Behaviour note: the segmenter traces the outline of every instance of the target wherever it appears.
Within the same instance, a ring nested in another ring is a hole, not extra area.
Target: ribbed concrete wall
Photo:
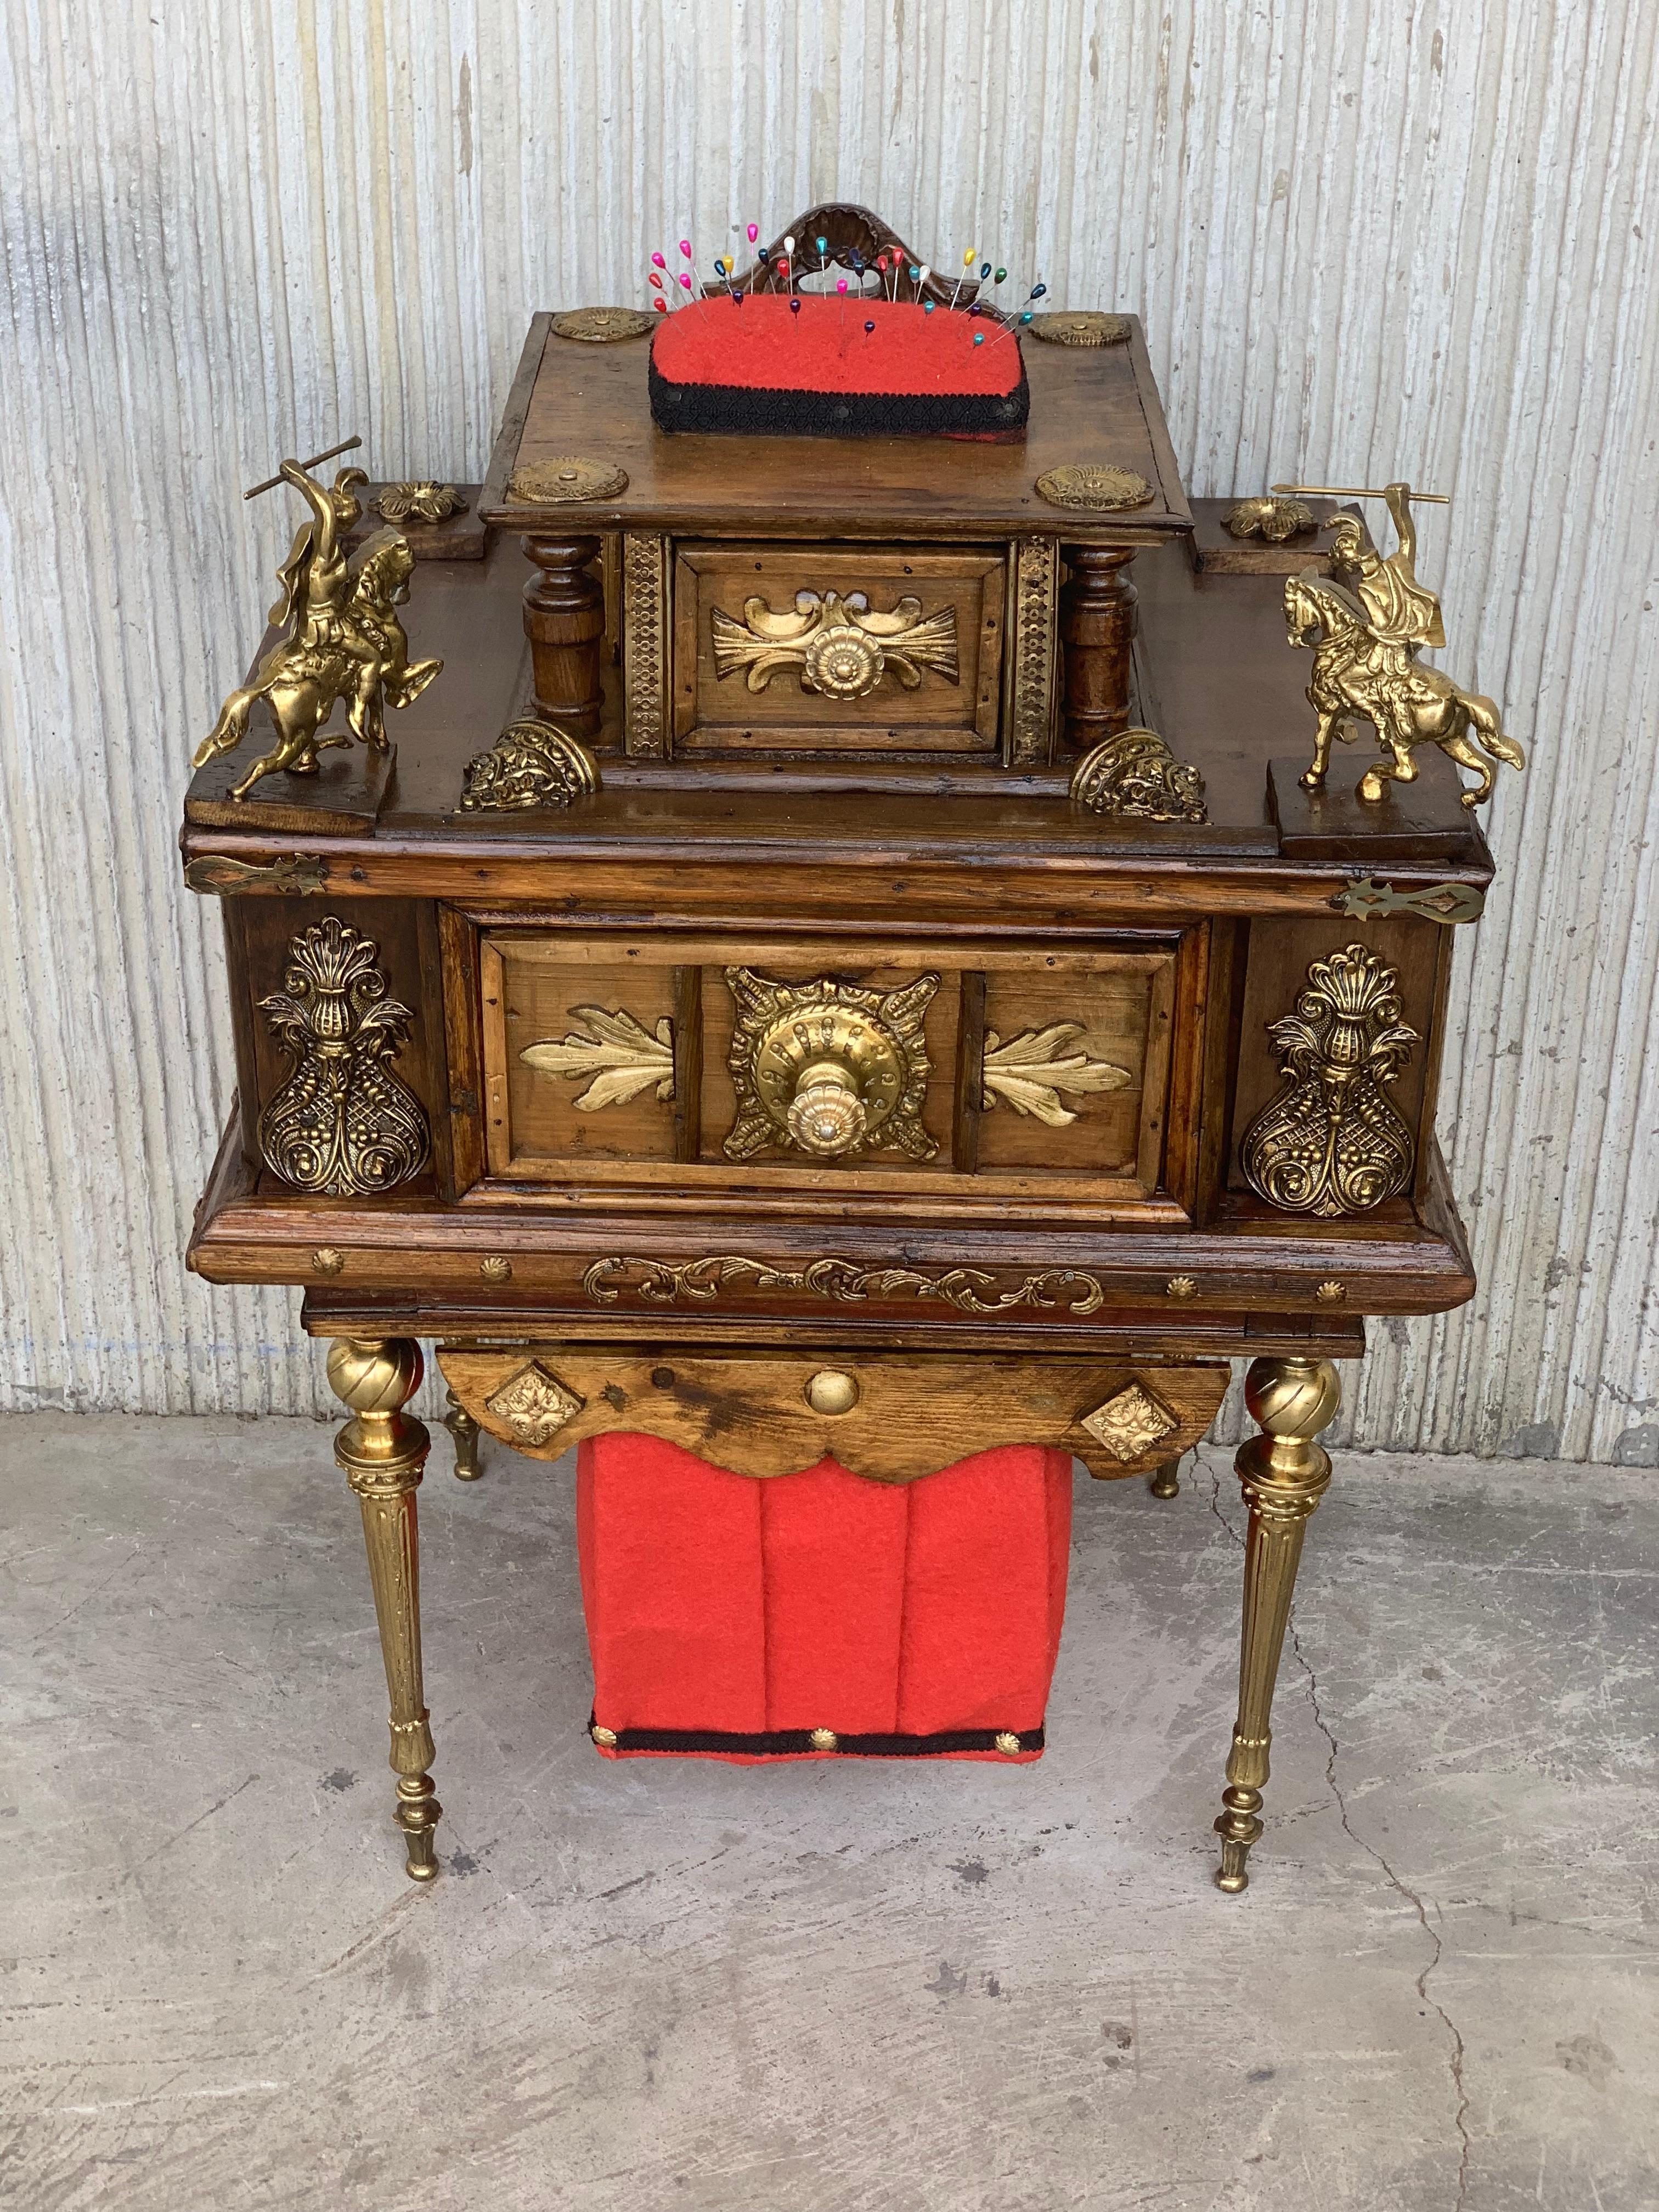
[[[1398,473],[1455,495],[1425,532],[1425,573],[1443,578],[1453,667],[1500,699],[1534,763],[1523,783],[1505,775],[1491,817],[1503,877],[1479,931],[1460,933],[1455,1013],[1468,1046],[1445,1083],[1443,1132],[1484,1283],[1475,1305],[1443,1321],[1380,1328],[1352,1428],[1366,1442],[1659,1463],[1656,1294],[1656,632],[1659,626],[1656,12],[1618,0],[1042,1],[851,0],[807,8],[745,0],[190,0],[157,10],[0,0],[6,367],[0,375],[0,1403],[307,1410],[324,1397],[287,1296],[209,1292],[178,1261],[231,1085],[213,906],[180,892],[173,838],[189,750],[244,659],[291,516],[236,495],[278,457],[361,428],[379,471],[477,476],[529,313],[543,306],[636,298],[648,248],[689,234],[707,261],[743,216],[776,222],[831,192],[872,203],[942,261],[973,242],[1068,303],[1142,313],[1183,465],[1197,493],[1248,491],[1299,468],[1360,482]]]

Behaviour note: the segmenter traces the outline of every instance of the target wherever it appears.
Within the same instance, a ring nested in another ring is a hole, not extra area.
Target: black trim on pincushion
[[[685,1729],[625,1729],[615,1731],[616,1742],[603,1748],[623,1751],[757,1756],[815,1756],[927,1757],[954,1753],[997,1751],[999,1734],[1018,1735],[1020,1753],[1041,1752],[1046,1747],[1042,1727],[1024,1730],[966,1729],[921,1735],[867,1734],[839,1735],[833,1753],[814,1745],[809,1730],[785,1730],[756,1733]]]
[[[653,360],[647,371],[651,413],[659,428],[668,433],[841,437],[947,435],[1011,441],[1023,435],[1029,416],[1030,390],[1023,363],[1018,384],[1006,394],[843,392],[671,382],[661,375]]]

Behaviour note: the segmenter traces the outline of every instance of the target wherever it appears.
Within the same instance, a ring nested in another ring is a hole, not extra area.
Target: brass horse
[[[1409,784],[1419,775],[1412,750],[1424,741],[1436,744],[1457,763],[1476,771],[1480,783],[1462,792],[1462,804],[1471,810],[1491,795],[1495,773],[1483,754],[1521,769],[1525,766],[1522,748],[1503,731],[1498,707],[1488,697],[1465,691],[1436,668],[1422,665],[1399,643],[1377,637],[1352,593],[1311,569],[1288,576],[1283,595],[1289,643],[1315,653],[1313,676],[1305,695],[1319,717],[1313,763],[1299,781],[1309,792],[1323,787],[1334,737],[1352,741],[1355,720],[1370,720],[1388,753],[1364,773],[1358,787],[1360,798],[1374,803],[1383,797],[1385,779]]]
[[[349,744],[354,736],[376,752],[388,750],[383,708],[404,708],[419,696],[443,666],[437,657],[410,663],[407,636],[395,610],[407,599],[414,562],[407,541],[394,529],[374,531],[354,562],[346,603],[331,623],[301,623],[296,633],[276,644],[260,663],[252,683],[230,694],[214,727],[193,756],[196,768],[242,743],[254,702],[264,699],[276,726],[278,741],[274,750],[256,760],[229,795],[241,800],[261,777],[282,769],[300,775],[316,773],[319,750]],[[319,735],[341,698],[346,700],[349,732]]]

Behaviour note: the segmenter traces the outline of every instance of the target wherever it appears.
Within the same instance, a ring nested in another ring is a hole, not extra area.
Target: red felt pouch
[[[836,1755],[1032,1759],[1042,1751],[1044,1711],[1063,1618],[1070,1528],[1072,1469],[1068,1454],[1035,1447],[1000,1447],[903,1486],[857,1477],[830,1458],[802,1473],[760,1480],[715,1468],[667,1442],[624,1433],[584,1443],[578,1457],[578,1537],[584,1604],[595,1678],[592,1738],[606,1756],[688,1754],[742,1760]]]

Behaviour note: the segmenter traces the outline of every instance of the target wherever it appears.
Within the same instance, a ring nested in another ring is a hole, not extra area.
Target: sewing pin
[[[793,234],[787,234],[784,240],[784,258],[782,265],[787,277],[786,289],[793,294],[793,270],[796,241]]]
[[[964,253],[963,274],[957,279],[950,305],[954,311],[962,285],[965,281],[976,257],[976,249],[971,247]]]

